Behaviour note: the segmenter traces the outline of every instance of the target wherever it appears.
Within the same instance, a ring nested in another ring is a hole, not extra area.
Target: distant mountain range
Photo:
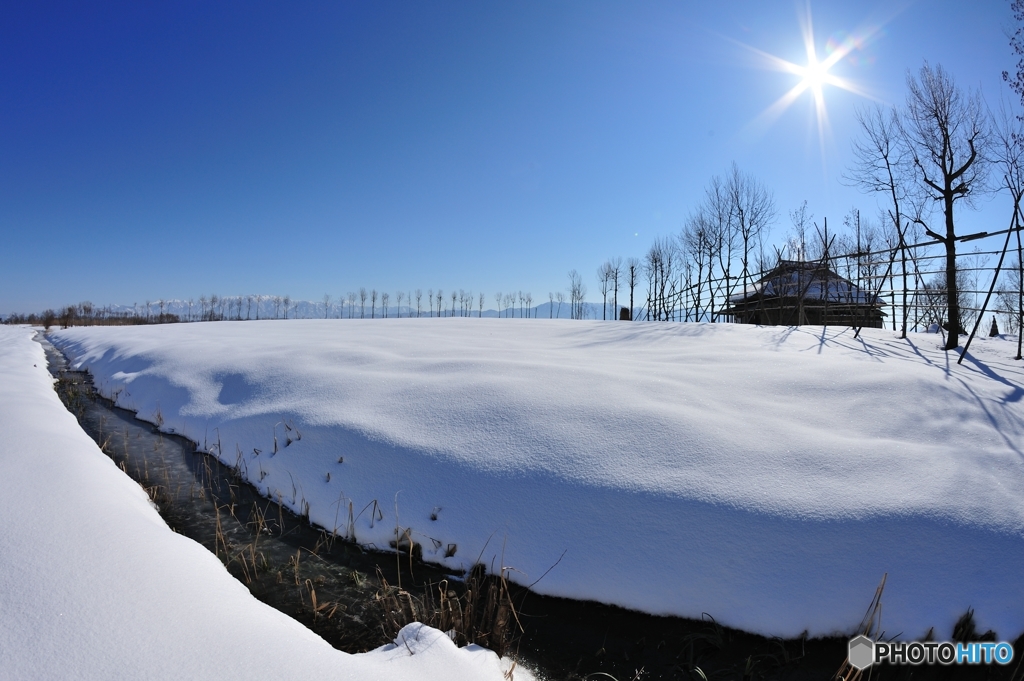
[[[286,311],[283,297],[258,296],[227,296],[219,299],[217,305],[212,308],[208,300],[204,306],[201,302],[174,299],[146,304],[95,306],[94,310],[104,309],[114,314],[157,317],[161,312],[176,315],[183,320],[222,319],[347,318],[384,318],[384,310],[379,300],[373,309],[368,301],[362,308],[357,300],[353,308],[346,299],[341,303],[332,300],[326,310],[323,302],[289,300]],[[493,317],[570,318],[571,303],[544,303],[529,308],[517,306],[499,310],[492,308],[484,310],[481,315],[475,306],[468,315],[456,309],[454,316]],[[387,307],[387,317],[416,317],[416,306],[410,306],[403,300],[401,307],[391,304]],[[597,303],[583,303],[585,319],[602,319],[602,305]],[[425,303],[420,310],[420,317],[437,316]],[[444,301],[449,307],[442,306],[442,316],[452,317],[449,298]],[[607,307],[608,319],[614,318],[613,308],[610,302]]]

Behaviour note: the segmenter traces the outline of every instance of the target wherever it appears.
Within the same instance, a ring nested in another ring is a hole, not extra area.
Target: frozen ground
[[[513,578],[542,592],[612,603],[653,613],[698,617],[707,612],[722,623],[767,635],[847,633],[859,623],[883,573],[889,573],[881,624],[888,635],[921,636],[932,626],[947,637],[957,617],[973,606],[979,626],[1011,639],[1024,631],[1024,485],[1022,384],[1024,372],[1009,341],[978,339],[961,367],[932,334],[898,340],[891,331],[865,330],[860,340],[844,329],[457,318],[453,319],[318,320],[204,323],[132,328],[78,328],[54,333],[54,341],[94,374],[99,389],[144,418],[188,436],[242,469],[258,487],[326,527],[382,548],[406,534],[422,546],[425,558],[459,568],[475,563],[514,568]]]
[[[0,517],[5,525],[0,536],[0,677],[13,680],[58,679],[347,679],[362,681],[369,679],[502,680],[503,663],[492,652],[477,648],[458,649],[441,632],[417,624],[404,628],[395,644],[358,656],[339,652],[292,619],[253,599],[206,548],[169,530],[142,491],[98,449],[56,397],[41,346],[32,341],[33,330],[0,326],[0,482]],[[520,668],[514,678],[530,678]]]

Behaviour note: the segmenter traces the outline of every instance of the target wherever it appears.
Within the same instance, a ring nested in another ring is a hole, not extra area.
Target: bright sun
[[[810,89],[814,90],[819,89],[826,83],[829,75],[827,65],[814,60],[809,62],[802,70],[802,84],[805,89]]]
[[[856,49],[862,48],[865,41],[881,27],[878,27],[861,33],[859,37],[850,36],[837,43],[830,41],[825,58],[820,60],[816,50],[809,3],[803,14],[799,17],[806,56],[806,64],[800,65],[762,51],[747,45],[742,46],[758,55],[768,68],[793,74],[799,79],[790,89],[758,116],[755,122],[766,128],[807,91],[812,95],[820,145],[823,155],[826,137],[830,127],[825,100],[826,86],[833,86],[872,99],[872,96],[852,82],[830,72],[833,67]]]

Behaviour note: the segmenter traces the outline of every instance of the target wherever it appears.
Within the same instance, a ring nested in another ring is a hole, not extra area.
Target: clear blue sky
[[[773,190],[780,212],[777,239],[789,230],[788,212],[805,199],[816,218],[837,226],[852,205],[873,214],[876,200],[840,183],[857,130],[852,112],[870,100],[830,86],[824,92],[831,127],[822,151],[808,92],[768,126],[758,117],[800,79],[768,68],[751,48],[800,64],[807,63],[799,19],[807,10],[804,2],[544,2],[240,2],[8,3],[0,34],[0,313],[33,311],[88,299],[97,304],[255,293],[314,300],[358,289],[462,288],[479,292],[523,290],[546,302],[548,291],[565,289],[570,268],[581,271],[596,299],[595,269],[609,256],[641,256],[655,236],[677,233],[713,175],[725,173],[733,161]],[[928,60],[947,69],[962,87],[981,89],[991,107],[1010,94],[999,73],[1016,65],[1005,33],[1014,26],[1007,0],[885,2],[813,2],[810,6],[817,52],[849,36],[870,38],[831,70],[888,103],[904,101],[906,74]],[[1009,216],[1005,198],[993,197],[962,217],[963,230],[1004,228]]]

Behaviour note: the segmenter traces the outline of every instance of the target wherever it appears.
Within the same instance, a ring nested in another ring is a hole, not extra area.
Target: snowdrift
[[[508,663],[480,647],[457,648],[442,632],[417,624],[402,629],[395,643],[359,656],[340,653],[296,621],[258,601],[202,546],[169,530],[143,491],[107,458],[63,406],[54,391],[42,347],[33,341],[32,329],[0,326],[0,478],[4,486],[0,507],[5,529],[0,534],[0,675],[5,679],[239,679],[410,680],[489,679],[501,681]],[[518,668],[515,679],[530,679],[529,673]]]
[[[219,322],[131,328],[78,328],[54,333],[54,342],[93,374],[100,391],[169,431],[183,433],[243,472],[255,486],[321,525],[379,549],[410,535],[429,560],[456,567],[513,567],[512,578],[545,593],[606,602],[650,612],[699,618],[705,611],[724,624],[779,637],[849,632],[859,623],[883,573],[888,573],[882,627],[890,634],[919,637],[930,627],[947,636],[957,617],[973,606],[978,624],[1010,639],[1024,631],[1024,545],[1023,370],[1009,341],[979,338],[961,367],[932,334],[900,340],[890,331],[866,329],[854,340],[852,330],[725,325],[437,318],[422,319]]]

